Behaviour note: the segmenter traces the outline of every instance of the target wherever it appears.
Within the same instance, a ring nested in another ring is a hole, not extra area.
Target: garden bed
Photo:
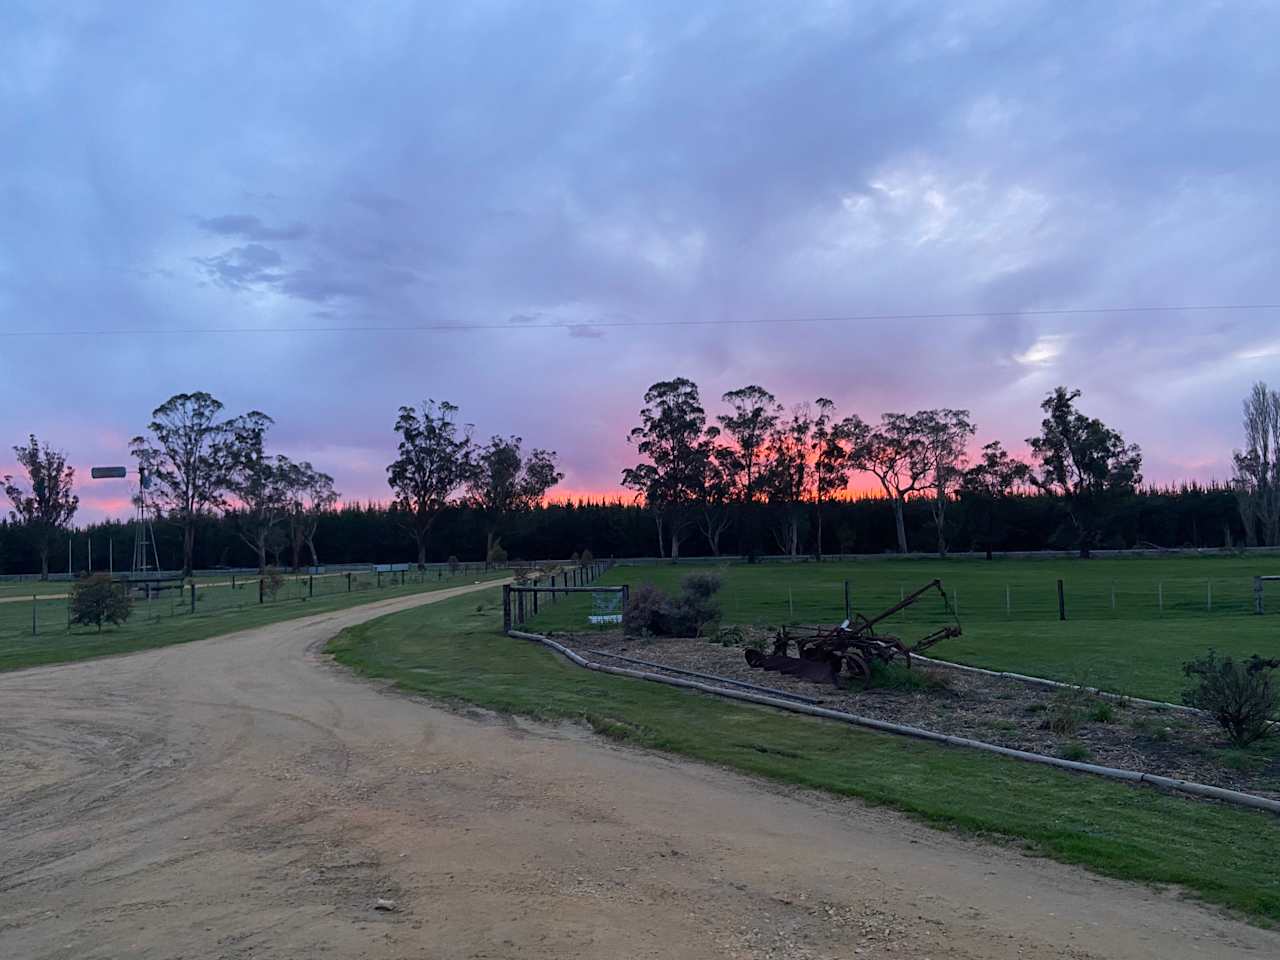
[[[1191,713],[1090,695],[1076,690],[1051,690],[1026,682],[918,664],[910,671],[892,670],[882,680],[891,686],[847,690],[748,667],[741,646],[725,646],[702,639],[632,639],[613,632],[558,635],[571,649],[604,663],[627,667],[609,654],[639,659],[672,668],[710,674],[815,698],[828,708],[1037,753],[1188,780],[1280,799],[1280,738],[1273,737],[1244,750],[1232,748],[1217,723]]]

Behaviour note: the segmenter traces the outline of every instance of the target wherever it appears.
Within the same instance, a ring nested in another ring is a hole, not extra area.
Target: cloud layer
[[[99,336],[0,338],[0,440],[8,447],[32,429],[70,451],[76,463],[119,461],[152,407],[177,390],[208,389],[234,409],[263,408],[277,419],[276,444],[331,470],[349,495],[382,496],[396,406],[430,397],[455,401],[480,434],[513,432],[561,452],[573,490],[612,489],[628,453],[625,436],[648,383],[680,374],[698,380],[708,397],[756,381],[790,402],[826,395],[870,418],[887,408],[970,406],[985,438],[1017,442],[1036,428],[1038,398],[1059,381],[1084,388],[1087,406],[1145,447],[1148,478],[1225,477],[1242,397],[1252,379],[1280,380],[1280,311],[1046,315],[1035,311],[1098,305],[1223,304],[1280,301],[1278,63],[1272,49],[1280,14],[1266,5],[1039,3],[593,4],[271,4],[228,2],[206,10],[164,3],[9,4],[0,15],[0,331],[96,330]],[[900,313],[974,314],[965,320],[758,322]],[[477,330],[386,331],[412,325],[478,325]],[[751,321],[720,326],[625,324]]]

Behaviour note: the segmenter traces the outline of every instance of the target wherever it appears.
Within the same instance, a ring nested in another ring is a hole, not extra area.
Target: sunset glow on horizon
[[[649,384],[681,375],[696,381],[711,419],[725,391],[759,383],[787,406],[825,396],[871,423],[885,410],[969,408],[978,427],[974,449],[995,438],[1017,453],[1039,428],[1041,399],[1058,384],[1083,389],[1081,408],[1142,446],[1147,483],[1227,480],[1240,438],[1240,401],[1255,380],[1279,381],[1279,196],[1272,173],[1280,129],[1270,91],[1280,88],[1280,58],[1244,55],[1280,21],[1274,11],[1190,5],[1079,10],[1047,2],[926,6],[823,4],[786,13],[770,6],[645,4],[595,9],[520,7],[366,10],[359,5],[307,11],[308,45],[293,42],[300,23],[286,8],[232,0],[212,15],[183,5],[158,5],[141,17],[103,6],[57,16],[34,5],[0,41],[11,82],[0,86],[0,128],[8,131],[0,231],[0,472],[14,472],[9,448],[34,431],[77,466],[82,522],[129,512],[127,493],[88,480],[89,465],[129,462],[128,442],[170,394],[206,389],[235,414],[258,409],[276,418],[268,446],[332,474],[346,501],[385,500],[398,406],[450,399],[480,440],[499,433],[558,451],[566,478],[554,497],[631,498],[618,482],[636,454],[627,440]],[[344,50],[340,70],[306,50]]]

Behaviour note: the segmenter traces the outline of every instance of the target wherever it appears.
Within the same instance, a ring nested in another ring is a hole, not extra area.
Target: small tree
[[[458,409],[452,403],[426,400],[420,411],[410,406],[401,406],[395,428],[400,437],[397,459],[387,467],[388,481],[395,495],[394,505],[415,542],[419,568],[425,567],[430,533],[440,513],[455,502],[455,494],[474,474],[470,425],[460,429],[453,419]]]
[[[1243,747],[1267,735],[1280,707],[1280,690],[1274,682],[1273,672],[1280,664],[1279,659],[1264,659],[1255,654],[1248,661],[1238,662],[1226,655],[1220,661],[1212,648],[1205,656],[1183,663],[1184,676],[1194,680],[1194,685],[1183,691],[1183,703],[1211,714],[1223,728],[1234,745]]]
[[[29,492],[14,483],[11,476],[3,476],[3,489],[14,507],[10,515],[13,522],[24,527],[40,559],[42,581],[49,577],[49,556],[53,545],[76,512],[79,498],[73,493],[74,469],[66,464],[66,455],[43,444],[32,434],[27,445],[13,448],[19,463],[27,474]]]
[[[1087,558],[1098,539],[1109,508],[1121,497],[1133,493],[1141,480],[1141,452],[1137,444],[1126,444],[1122,436],[1095,418],[1088,417],[1076,410],[1075,401],[1082,393],[1059,386],[1040,404],[1045,413],[1040,436],[1027,439],[1040,463],[1040,472],[1033,480],[1039,488],[1063,501],[1076,532],[1081,558]]]
[[[131,600],[123,584],[115,583],[108,574],[93,574],[77,581],[73,586],[70,601],[71,622],[78,625],[95,625],[100,633],[104,622],[116,625],[124,623],[131,613]]]

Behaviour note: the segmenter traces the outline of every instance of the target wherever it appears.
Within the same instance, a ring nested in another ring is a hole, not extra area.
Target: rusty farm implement
[[[872,618],[857,614],[840,624],[829,627],[782,627],[774,637],[772,652],[748,649],[745,654],[747,663],[752,667],[781,673],[816,682],[837,683],[842,672],[858,683],[871,677],[872,665],[877,662],[888,664],[901,659],[910,668],[912,654],[922,652],[942,640],[961,636],[961,629],[953,607],[939,579],[934,579],[903,598],[897,603]],[[941,596],[945,611],[954,623],[940,627],[908,647],[898,636],[876,633],[876,626],[918,602],[925,595],[934,590]],[[790,656],[790,650],[794,643],[797,656]]]

